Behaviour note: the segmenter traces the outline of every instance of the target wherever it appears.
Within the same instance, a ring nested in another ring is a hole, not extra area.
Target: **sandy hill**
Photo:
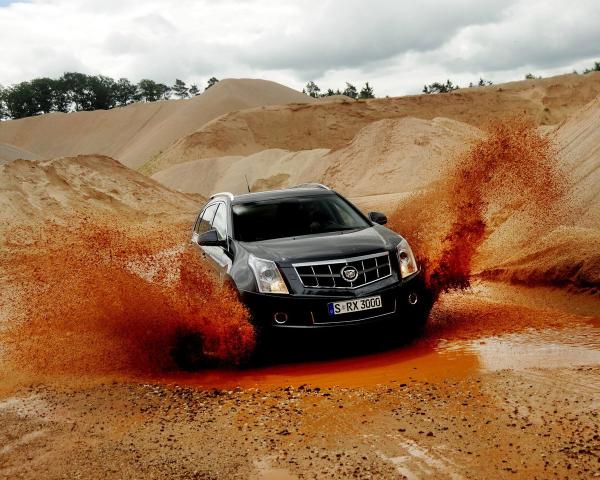
[[[191,99],[132,104],[126,107],[104,111],[82,112],[65,114],[56,113],[0,123],[0,143],[7,143],[19,148],[28,150],[46,158],[86,154],[100,154],[112,157],[133,168],[139,167],[179,138],[196,130],[209,121],[231,111],[267,105],[314,101],[310,97],[277,83],[263,80],[245,79],[228,79],[220,82],[202,94]]]
[[[408,118],[382,120],[366,125],[347,146],[334,152],[324,149],[303,150],[296,152],[279,149],[270,149],[246,156],[227,156],[201,159],[174,165],[153,175],[154,179],[170,187],[184,192],[197,193],[207,196],[212,192],[225,190],[240,193],[246,191],[245,176],[253,191],[290,186],[299,183],[315,181],[323,182],[352,197],[413,191],[428,186],[439,177],[441,168],[453,154],[466,148],[472,140],[480,136],[481,132],[474,127],[454,120],[439,118],[428,120]]]
[[[561,124],[552,136],[558,149],[558,160],[569,177],[572,188],[560,218],[555,218],[556,227],[531,240],[528,244],[511,248],[517,230],[522,233],[529,225],[520,223],[518,218],[510,217],[489,237],[487,248],[493,250],[494,244],[504,246],[506,252],[511,252],[500,262],[498,256],[491,255],[481,264],[486,274],[493,277],[517,281],[571,285],[598,289],[600,285],[600,95]]]
[[[0,225],[20,224],[48,219],[59,219],[67,217],[74,212],[87,213],[111,212],[123,217],[130,215],[139,216],[144,219],[149,215],[167,215],[171,219],[177,215],[183,215],[186,219],[199,208],[200,199],[172,191],[153,180],[124,166],[115,160],[104,156],[80,156],[41,161],[17,160],[0,165]]]
[[[449,94],[409,96],[356,102],[339,98],[331,102],[317,102],[301,105],[274,106],[232,112],[210,122],[194,132],[180,139],[149,163],[145,171],[152,173],[178,163],[205,158],[229,155],[248,155],[269,149],[281,149],[291,151],[308,150],[324,148],[334,150],[342,148],[349,143],[362,128],[372,122],[388,118],[416,117],[429,120],[438,117],[445,117],[480,127],[495,119],[517,115],[528,115],[540,125],[557,124],[582,107],[600,93],[600,72],[584,75],[564,75],[542,79],[522,81],[493,86],[462,89]]]
[[[8,162],[14,160],[18,159],[33,160],[39,160],[42,158],[38,155],[23,149],[7,144],[0,144],[0,164]]]
[[[351,142],[345,147],[335,151],[324,159],[328,166],[319,180],[332,186],[351,197],[411,192],[426,188],[438,179],[450,160],[469,146],[472,141],[482,136],[482,131],[465,123],[445,118],[436,118],[429,120],[407,117],[398,119],[390,119],[374,122],[361,129]]]
[[[574,182],[574,200],[578,206],[575,214],[577,223],[584,227],[591,227],[600,229],[600,96],[599,96],[558,127],[555,136],[556,142],[559,148],[559,158],[569,172]]]

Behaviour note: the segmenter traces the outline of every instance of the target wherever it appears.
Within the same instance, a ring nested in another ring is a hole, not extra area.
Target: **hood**
[[[334,232],[330,233],[277,239],[255,242],[243,242],[244,249],[258,257],[275,261],[282,265],[300,262],[346,258],[389,250],[394,247],[400,241],[401,237],[384,227],[378,225],[356,231]]]

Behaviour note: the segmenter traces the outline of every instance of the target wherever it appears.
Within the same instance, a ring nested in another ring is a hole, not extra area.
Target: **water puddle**
[[[514,370],[522,370],[536,368],[563,368],[600,365],[600,330],[590,326],[583,326],[573,329],[538,331],[533,331],[517,334],[510,334],[500,337],[492,337],[462,344],[456,344],[445,347],[447,351],[473,352],[478,357],[481,370],[486,371],[494,371],[507,369]]]

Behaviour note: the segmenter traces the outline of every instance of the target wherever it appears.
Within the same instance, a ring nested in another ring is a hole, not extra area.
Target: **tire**
[[[203,339],[201,334],[197,332],[182,332],[177,334],[177,336],[175,344],[171,351],[171,356],[179,369],[186,371],[196,371],[206,365],[207,361],[203,348]]]

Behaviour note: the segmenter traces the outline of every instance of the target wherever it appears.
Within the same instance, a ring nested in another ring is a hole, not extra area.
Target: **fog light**
[[[278,312],[274,314],[274,319],[275,323],[280,324],[284,324],[286,323],[288,319],[288,315],[286,313],[280,312]]]
[[[408,300],[409,304],[413,305],[417,304],[418,300],[418,295],[415,293],[413,292],[408,295]]]

